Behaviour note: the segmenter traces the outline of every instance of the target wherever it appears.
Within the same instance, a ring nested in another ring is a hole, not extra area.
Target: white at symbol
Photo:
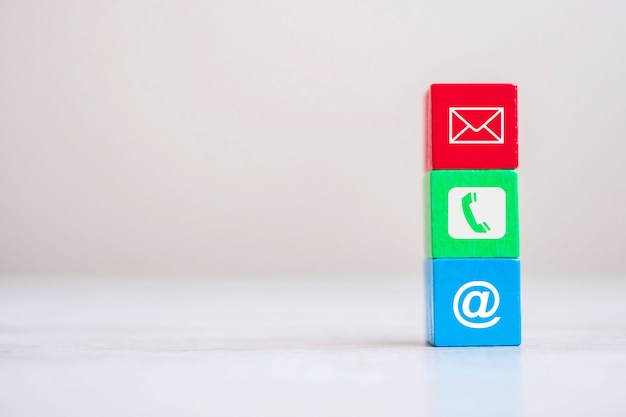
[[[453,303],[453,310],[456,318],[464,326],[472,328],[487,328],[496,324],[500,319],[500,317],[494,317],[490,320],[486,322],[474,322],[466,319],[487,319],[494,316],[499,306],[500,298],[498,291],[493,285],[485,281],[473,281],[465,284],[459,288],[455,295]],[[479,298],[479,307],[473,312],[470,307],[471,303],[474,298]],[[491,308],[487,310],[490,294],[493,294],[494,302]],[[466,290],[477,287],[478,288],[466,293],[461,303],[461,298]],[[459,311],[459,304],[461,304],[461,310],[463,314]]]

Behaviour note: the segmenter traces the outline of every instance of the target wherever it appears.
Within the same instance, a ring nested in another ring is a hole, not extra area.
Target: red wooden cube
[[[512,84],[432,84],[428,95],[427,124],[427,170],[454,169],[516,169],[518,165],[517,86]]]

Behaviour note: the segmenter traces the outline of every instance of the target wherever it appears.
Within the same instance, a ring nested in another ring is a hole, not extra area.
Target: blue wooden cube
[[[521,340],[520,277],[520,265],[518,259],[497,258],[479,259],[449,258],[451,259],[427,259],[425,263],[427,319],[427,341],[434,346],[488,346],[519,345]]]

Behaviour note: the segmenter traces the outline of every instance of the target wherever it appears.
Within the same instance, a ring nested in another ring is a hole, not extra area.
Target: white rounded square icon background
[[[500,187],[454,187],[448,192],[448,234],[455,239],[500,239],[506,234],[506,192]]]

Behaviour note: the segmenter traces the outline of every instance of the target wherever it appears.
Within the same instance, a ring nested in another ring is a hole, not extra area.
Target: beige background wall
[[[626,8],[621,2],[525,1],[314,1],[125,1],[99,2],[33,0],[0,3],[0,274],[199,274],[418,274],[421,268],[422,244],[423,94],[431,82],[516,82],[519,86],[522,242],[523,265],[527,273],[622,273],[626,271],[626,184],[626,105],[626,26],[622,20]]]

